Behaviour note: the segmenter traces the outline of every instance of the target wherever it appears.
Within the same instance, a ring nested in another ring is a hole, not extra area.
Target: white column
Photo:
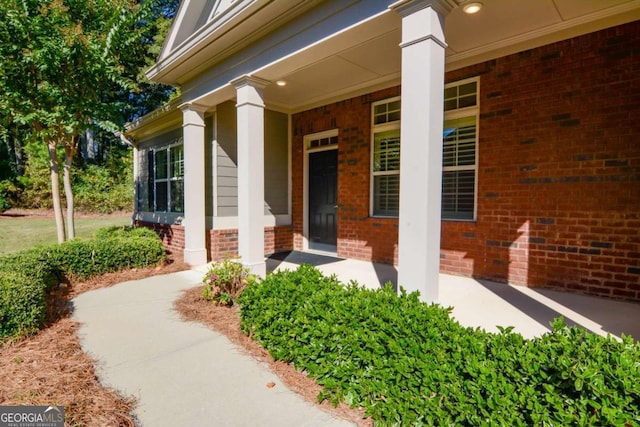
[[[186,263],[193,266],[206,264],[207,260],[206,242],[205,205],[205,131],[204,110],[191,105],[182,105],[183,117],[184,161],[184,218],[185,238],[184,259]]]
[[[409,291],[420,291],[422,301],[438,302],[439,277],[441,210],[443,108],[444,74],[445,57],[444,16],[452,8],[446,0],[403,0],[391,6],[402,16],[402,52],[401,145],[398,270],[398,284]]]
[[[266,273],[266,267],[264,255],[264,104],[262,90],[269,82],[251,76],[244,76],[231,82],[237,90],[237,140],[238,182],[238,237],[239,253],[242,263],[254,274],[264,277]]]
[[[139,201],[140,195],[140,163],[140,154],[137,145],[132,145],[133,153],[133,168],[134,190],[134,207],[131,219],[131,226],[135,226],[135,222],[138,218],[138,216],[140,209]]]

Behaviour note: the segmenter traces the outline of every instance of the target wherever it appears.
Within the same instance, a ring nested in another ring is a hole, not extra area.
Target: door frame
[[[303,170],[303,234],[302,251],[309,251],[309,154],[318,152],[338,149],[338,144],[324,146],[313,148],[311,148],[311,141],[325,138],[336,137],[340,134],[338,128],[306,135],[303,136],[304,151]],[[336,212],[336,228],[337,224],[338,212]]]

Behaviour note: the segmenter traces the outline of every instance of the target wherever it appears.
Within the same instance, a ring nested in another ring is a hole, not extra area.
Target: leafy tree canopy
[[[127,97],[121,95],[139,92],[138,79],[141,67],[147,65],[153,54],[151,47],[159,28],[152,20],[153,2],[139,4],[132,0],[4,0],[0,5],[0,80],[0,115],[3,124],[12,123],[29,125],[39,140],[67,140],[92,124],[115,130],[122,121],[123,113],[130,111]]]
[[[65,148],[64,183],[67,206],[68,236],[73,239],[73,196],[70,173],[80,136],[86,129],[96,126],[109,131],[119,131],[128,115],[142,114],[152,101],[168,93],[168,88],[146,85],[158,93],[158,97],[134,97],[141,92],[141,69],[149,64],[155,54],[154,45],[165,31],[176,0],[3,0],[0,4],[0,131],[5,141],[9,132],[17,133],[33,141],[45,143],[48,148],[51,177],[51,191],[58,232],[58,240],[63,241],[65,237],[59,190],[59,169],[57,148]],[[143,101],[132,102],[132,97]]]

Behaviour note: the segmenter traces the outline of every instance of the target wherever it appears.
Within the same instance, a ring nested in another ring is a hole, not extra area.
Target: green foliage
[[[47,292],[58,284],[58,271],[42,247],[0,257],[0,338],[17,336],[34,332],[43,325],[46,315],[46,300]]]
[[[96,127],[113,134],[123,130],[125,121],[138,111],[163,98],[167,98],[172,90],[165,88],[157,91],[159,95],[142,106],[129,102],[141,89],[140,70],[147,66],[155,36],[162,32],[167,23],[155,24],[167,2],[160,1],[114,0],[73,1],[68,0],[5,0],[0,3],[0,97],[0,139],[5,141],[18,135],[45,146],[50,150],[51,176],[62,171],[67,183],[81,136],[85,130]],[[99,192],[85,191],[79,201],[94,206],[111,206],[117,200],[121,201],[119,208],[131,208],[131,185],[126,190],[121,185],[116,192],[109,191],[110,204],[103,204]],[[52,182],[52,192],[45,191],[50,185],[39,185],[46,181],[35,179],[41,174],[30,174],[37,186],[24,185],[26,199],[42,206],[42,199],[50,194],[56,198],[54,206],[59,206],[58,183]],[[87,176],[98,178],[92,182],[93,188],[106,181],[98,169]],[[65,165],[61,166],[56,148],[64,147]],[[65,186],[67,201],[73,201],[71,186]],[[57,225],[62,241],[63,225],[58,214]],[[10,135],[14,129],[20,129],[15,135]]]
[[[155,239],[159,236],[154,231],[148,228],[142,227],[120,226],[109,226],[98,229],[94,234],[94,238],[97,240],[101,240],[113,238],[142,238]]]
[[[137,268],[155,264],[164,259],[165,252],[161,242],[157,237],[155,239],[143,238],[116,238],[101,240],[73,240],[51,247],[49,254],[65,275],[77,280],[83,280],[93,276],[130,268]]]
[[[73,240],[60,245],[48,245],[0,257],[0,338],[14,337],[34,332],[44,325],[47,311],[47,293],[60,282],[60,278],[65,277],[81,280],[105,273],[131,268],[155,265],[164,259],[165,252],[161,242],[155,234],[151,236],[144,232],[126,231],[122,229],[96,233],[106,238],[89,240]]]
[[[18,202],[20,207],[29,208],[52,208],[51,191],[51,179],[49,165],[49,159],[47,149],[43,144],[29,143],[25,148],[25,152],[28,156],[24,173],[24,175],[18,177],[18,183],[21,190],[18,195]]]
[[[85,129],[92,123],[101,123],[107,128],[113,125],[125,104],[114,101],[114,96],[124,90],[135,90],[135,79],[148,54],[148,44],[143,37],[148,29],[141,24],[147,16],[149,6],[143,6],[132,0],[96,0],[89,2],[42,0],[5,0],[0,5],[0,12],[4,18],[0,23],[0,37],[4,40],[0,49],[3,60],[0,64],[0,110],[15,123],[30,125],[37,140],[69,145]]]
[[[517,426],[540,425],[640,425],[640,345],[625,337],[622,343],[575,328],[567,328],[560,319],[554,323],[552,332],[534,340],[526,340],[506,327],[498,334],[463,327],[449,316],[449,309],[420,302],[416,293],[398,295],[389,287],[375,291],[363,289],[354,283],[344,287],[333,277],[325,277],[313,267],[303,266],[297,270],[274,273],[256,285],[247,288],[240,299],[243,330],[267,348],[276,359],[290,362],[316,379],[324,387],[318,398],[365,408],[377,425],[502,425]]]
[[[75,174],[74,185],[74,200],[77,209],[84,212],[111,213],[117,211],[130,211],[133,206],[133,159],[131,149],[121,154],[114,153],[104,165],[92,164],[87,165]]]
[[[0,181],[0,213],[1,213],[11,208],[11,204],[9,198],[9,190],[12,185],[10,181],[6,180],[4,181]]]
[[[76,209],[82,212],[101,213],[111,213],[119,211],[131,211],[133,204],[133,158],[131,149],[121,150],[113,149],[104,163],[87,164],[74,170],[73,177],[74,200]],[[29,144],[25,150],[29,155],[24,175],[18,178],[17,199],[17,207],[30,208],[51,208],[52,204],[51,198],[49,161],[46,147],[42,144]]]
[[[239,299],[246,287],[256,282],[255,276],[249,273],[249,269],[245,267],[239,262],[227,259],[220,262],[213,263],[209,268],[203,279],[204,286],[203,291],[203,297],[217,304],[229,306],[235,301]]]

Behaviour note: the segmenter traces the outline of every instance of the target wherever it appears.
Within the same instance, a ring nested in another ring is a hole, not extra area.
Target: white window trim
[[[474,179],[474,206],[473,217],[469,219],[448,218],[442,217],[442,221],[471,222],[477,221],[478,197],[478,177],[480,129],[480,113],[480,76],[469,78],[445,84],[445,89],[466,84],[472,82],[476,82],[476,105],[459,109],[444,111],[444,121],[468,117],[475,116],[476,120],[476,136],[475,159],[475,163],[472,167],[468,165],[464,166],[455,166],[443,167],[443,177],[445,171],[471,170],[475,170]]]
[[[183,196],[183,212],[172,211],[169,209],[171,202],[171,182],[180,181],[184,181],[184,174],[179,178],[173,178],[170,176],[171,162],[170,152],[172,148],[182,145],[184,147],[183,137],[179,137],[168,145],[166,145],[153,149],[154,163],[153,180],[154,184],[153,188],[154,194],[154,201],[153,212],[157,213],[178,214],[184,215],[184,193]],[[167,178],[159,179],[156,178],[157,162],[156,156],[159,151],[166,151],[167,155]],[[157,182],[167,182],[167,203],[166,210],[157,210]]]
[[[398,218],[398,215],[386,215],[374,214],[374,176],[393,175],[400,175],[400,169],[397,171],[382,171],[374,172],[374,168],[375,134],[387,131],[400,129],[400,120],[374,125],[375,115],[374,113],[376,105],[385,104],[400,100],[401,96],[395,96],[397,97],[386,98],[380,101],[373,102],[370,107],[371,121],[370,150],[370,195],[369,200],[370,204],[369,209],[369,213],[370,217],[381,218]]]

